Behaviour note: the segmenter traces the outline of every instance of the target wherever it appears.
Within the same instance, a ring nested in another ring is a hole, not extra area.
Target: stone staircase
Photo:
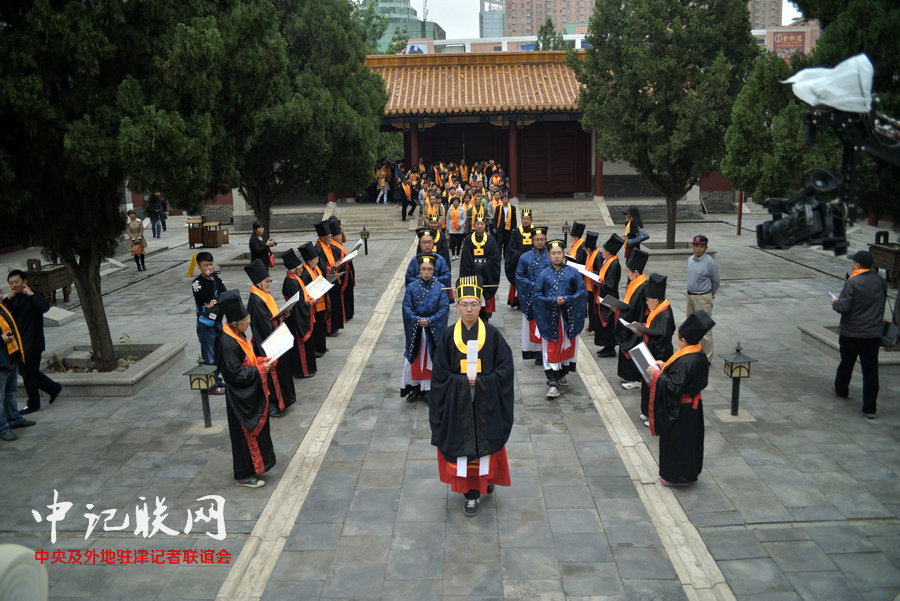
[[[416,214],[405,222],[401,221],[400,208],[389,204],[359,204],[352,202],[337,202],[333,208],[333,213],[341,222],[348,239],[355,238],[364,226],[368,231],[381,233],[404,232],[414,230],[418,224],[419,209]]]

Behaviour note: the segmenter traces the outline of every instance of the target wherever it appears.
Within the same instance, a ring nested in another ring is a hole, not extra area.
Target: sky
[[[427,4],[429,20],[435,21],[446,31],[448,39],[477,38],[479,33],[478,26],[478,13],[480,5],[479,0],[428,0]],[[783,24],[788,24],[800,14],[788,0],[783,0]],[[411,5],[417,11],[420,18],[422,17],[423,0],[411,0]]]

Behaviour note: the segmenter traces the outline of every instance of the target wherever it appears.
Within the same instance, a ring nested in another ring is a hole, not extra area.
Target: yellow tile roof
[[[407,116],[494,114],[516,112],[578,112],[577,99],[579,87],[573,71],[565,65],[565,51],[534,51],[456,54],[368,56],[365,63],[384,78],[390,96],[384,112],[386,117]]]

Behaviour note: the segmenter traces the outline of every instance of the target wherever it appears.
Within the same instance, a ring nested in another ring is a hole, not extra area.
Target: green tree
[[[94,358],[102,371],[114,368],[116,359],[102,298],[100,262],[114,254],[126,220],[121,212],[126,177],[143,187],[164,191],[174,205],[190,209],[219,190],[228,188],[235,182],[235,149],[245,144],[244,137],[255,125],[240,116],[264,94],[252,86],[279,71],[278,45],[263,28],[241,38],[248,25],[264,25],[273,12],[268,2],[226,0],[218,2],[165,0],[125,3],[36,0],[31,3],[6,3],[0,7],[2,71],[0,81],[0,185],[0,213],[28,218],[33,238],[49,253],[58,256],[74,279],[90,336]],[[246,76],[250,81],[233,81],[232,76]]]
[[[353,18],[362,28],[365,33],[367,53],[372,55],[383,54],[397,54],[407,46],[409,37],[406,32],[399,29],[395,31],[387,48],[380,47],[380,41],[389,27],[389,22],[387,18],[377,12],[377,0],[352,0],[351,7]]]
[[[747,6],[744,0],[687,3],[680,0],[597,0],[585,40],[591,44],[581,61],[572,54],[568,60],[582,86],[579,98],[584,128],[597,130],[597,153],[604,160],[623,160],[633,166],[667,202],[667,247],[675,246],[676,202],[708,172],[717,168],[724,153],[724,137],[735,98],[757,52],[750,30]]]
[[[549,17],[540,27],[537,34],[537,41],[535,46],[535,50],[563,50],[566,48],[564,38],[561,32],[557,32],[553,20]]]
[[[387,98],[383,80],[364,65],[367,48],[367,35],[360,21],[353,16],[353,7],[345,0],[276,0],[280,26],[288,50],[288,83],[279,102],[264,114],[258,133],[239,160],[240,190],[258,219],[268,231],[272,206],[278,199],[301,190],[316,193],[360,188],[368,182],[376,157],[380,120]]]

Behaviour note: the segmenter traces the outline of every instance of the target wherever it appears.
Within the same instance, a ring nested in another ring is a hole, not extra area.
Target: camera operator
[[[263,238],[264,228],[258,220],[253,223],[253,232],[249,240],[250,262],[257,259],[261,260],[269,268],[274,267],[274,256],[270,249],[278,244],[271,238],[266,240]]]
[[[845,399],[849,397],[849,386],[854,365],[859,357],[863,381],[863,398],[862,411],[868,419],[876,418],[876,400],[879,388],[878,379],[878,356],[886,295],[886,283],[872,269],[874,261],[872,254],[866,251],[859,251],[850,257],[852,269],[839,296],[831,299],[832,308],[841,314],[839,337],[840,360],[832,390],[839,397]]]

